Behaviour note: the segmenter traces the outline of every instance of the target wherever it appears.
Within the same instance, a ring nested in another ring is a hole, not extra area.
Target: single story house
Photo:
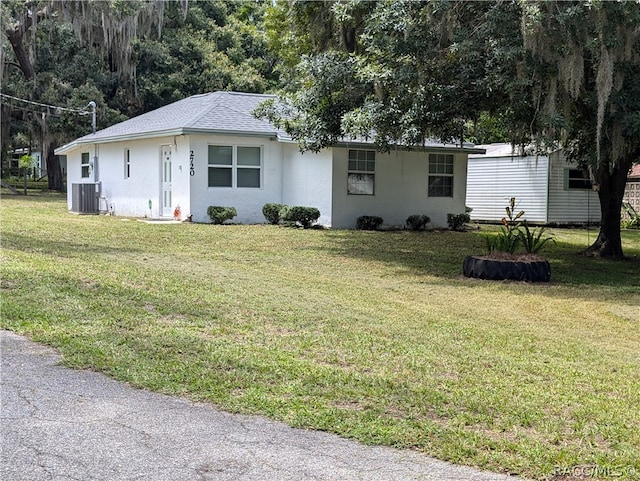
[[[55,153],[67,156],[68,207],[73,212],[109,212],[115,215],[158,218],[189,217],[195,222],[209,222],[207,207],[213,205],[235,207],[238,214],[232,222],[247,223],[264,223],[262,208],[266,202],[315,207],[322,213],[318,223],[337,228],[353,228],[360,215],[382,216],[385,225],[403,225],[410,214],[429,214],[433,226],[446,227],[446,213],[464,213],[468,154],[484,152],[470,145],[429,144],[417,149],[397,149],[389,153],[378,152],[371,143],[345,141],[316,153],[299,151],[298,145],[268,122],[254,118],[252,113],[259,103],[273,96],[232,92],[214,92],[190,97],[77,139],[57,149]]]
[[[470,214],[472,220],[482,222],[499,222],[505,215],[505,209],[511,196],[516,198],[517,209],[526,211],[524,217],[528,222],[543,224],[573,224],[596,223],[600,221],[600,206],[597,192],[585,172],[566,160],[560,149],[545,155],[515,152],[511,144],[490,144],[476,146],[485,149],[485,154],[470,154],[468,162],[467,187],[467,205],[473,209]]]

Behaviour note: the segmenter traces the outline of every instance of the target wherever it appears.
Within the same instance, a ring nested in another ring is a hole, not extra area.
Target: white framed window
[[[587,171],[582,169],[565,169],[565,190],[572,190],[576,189],[581,190],[588,190],[592,189],[592,182],[589,176]]]
[[[453,174],[454,158],[453,154],[429,154],[428,197],[453,197]]]
[[[125,149],[124,152],[124,178],[129,180],[130,176],[130,169],[131,165],[130,160],[130,149]]]
[[[348,152],[348,163],[347,192],[351,195],[374,195],[375,189],[375,151],[371,150],[362,150],[350,149]]]
[[[81,153],[81,177],[84,178],[89,178],[90,176],[90,156],[89,152],[85,152]]]
[[[240,146],[208,145],[208,187],[215,187],[240,188],[260,188],[262,185],[262,156],[261,147],[249,146]]]

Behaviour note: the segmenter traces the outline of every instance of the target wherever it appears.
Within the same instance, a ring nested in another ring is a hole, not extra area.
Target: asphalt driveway
[[[94,372],[73,370],[58,365],[60,357],[52,349],[38,345],[12,333],[0,331],[0,352],[1,436],[0,479],[4,481],[121,480],[178,481],[233,480],[358,481],[445,480],[506,481],[518,478],[479,471],[431,459],[414,452],[380,447],[369,447],[322,432],[299,430],[256,416],[234,415],[222,412],[212,406],[136,389]]]

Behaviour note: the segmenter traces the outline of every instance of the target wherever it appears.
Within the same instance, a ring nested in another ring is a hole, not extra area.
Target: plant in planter
[[[524,211],[515,212],[516,199],[511,197],[508,205],[505,209],[507,216],[503,217],[501,230],[495,237],[486,236],[487,256],[467,256],[463,263],[463,272],[465,276],[484,279],[501,280],[517,280],[535,282],[548,282],[550,278],[550,266],[548,261],[538,256],[537,253],[549,242],[555,243],[555,239],[549,236],[543,237],[545,228],[531,229],[524,218]],[[525,253],[516,253],[521,245]]]
[[[514,254],[521,240],[520,230],[521,222],[519,219],[524,215],[524,211],[520,210],[516,215],[515,210],[515,197],[510,199],[509,205],[505,209],[507,216],[502,218],[502,226],[499,234],[495,237],[486,236],[486,242],[488,253],[491,254],[496,251],[501,252],[505,252],[511,255]]]
[[[546,228],[542,227],[531,230],[525,220],[523,223],[523,230],[520,230],[519,235],[522,244],[525,250],[529,254],[537,254],[545,245],[548,242],[556,243],[555,239],[551,236],[543,238],[542,236]]]

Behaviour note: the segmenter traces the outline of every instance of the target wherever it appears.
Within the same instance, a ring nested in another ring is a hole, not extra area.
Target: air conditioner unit
[[[98,205],[98,194],[95,183],[88,183],[86,184],[72,184],[72,204],[71,211],[75,213],[84,214],[99,214]]]

